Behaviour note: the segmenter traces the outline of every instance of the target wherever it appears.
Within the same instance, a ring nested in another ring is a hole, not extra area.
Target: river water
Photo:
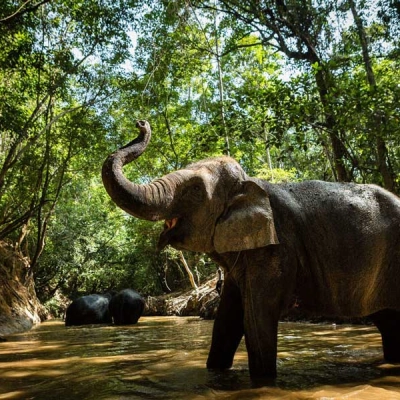
[[[371,326],[330,325],[291,323],[280,323],[279,330],[278,378],[273,386],[253,387],[249,377],[245,347],[242,343],[235,357],[233,369],[223,373],[209,372],[205,367],[211,336],[213,322],[191,317],[142,317],[137,325],[124,327],[105,326],[65,327],[62,321],[48,321],[28,332],[12,335],[0,344],[0,399],[67,399],[247,399],[316,399],[333,400],[344,399],[381,400],[400,399],[400,365],[384,364],[382,360],[380,337],[376,329]]]

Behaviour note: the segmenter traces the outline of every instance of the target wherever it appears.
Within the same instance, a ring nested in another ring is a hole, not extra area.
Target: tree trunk
[[[310,64],[318,63],[318,69],[315,75],[316,82],[322,106],[323,106],[325,118],[325,126],[328,131],[334,157],[334,163],[336,174],[334,174],[339,182],[347,182],[352,180],[352,177],[346,168],[345,161],[347,157],[347,150],[342,141],[340,135],[330,102],[328,97],[331,86],[329,82],[330,78],[330,72],[324,69],[319,60],[309,59]]]
[[[263,134],[264,136],[264,140],[266,152],[266,158],[269,169],[272,171],[273,167],[272,165],[272,161],[270,152],[269,139],[269,133],[267,127],[266,117],[265,117],[262,123]]]
[[[387,147],[384,138],[385,117],[381,115],[379,111],[375,109],[374,112],[374,123],[376,130],[376,134],[371,133],[372,138],[376,145],[377,167],[382,177],[384,187],[391,192],[395,192],[395,184],[394,173],[389,160]],[[369,52],[367,35],[366,34],[361,17],[359,14],[354,0],[348,0],[357,30],[358,35],[362,49],[362,55],[368,83],[372,94],[376,93],[377,89],[377,85]],[[370,131],[375,131],[374,129]]]
[[[219,99],[220,105],[220,113],[222,125],[223,132],[225,140],[225,154],[230,156],[230,144],[229,137],[226,125],[225,116],[225,100],[223,80],[223,73],[221,65],[221,60],[219,46],[219,40],[217,27],[218,23],[217,18],[217,12],[215,10],[214,15],[215,44],[216,60],[217,64],[218,76]]]
[[[192,287],[197,290],[198,288],[198,287],[195,282],[193,274],[191,271],[183,254],[182,251],[179,251],[179,256],[185,269],[187,273]]]

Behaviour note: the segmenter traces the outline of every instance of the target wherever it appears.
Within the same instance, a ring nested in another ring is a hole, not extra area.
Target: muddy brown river
[[[279,330],[278,378],[273,386],[253,387],[249,377],[246,353],[243,342],[236,355],[233,369],[223,373],[209,372],[205,367],[211,337],[212,321],[205,321],[192,317],[142,317],[137,325],[125,327],[104,326],[76,327],[65,328],[63,321],[48,321],[28,332],[7,336],[8,341],[0,343],[0,399],[78,399],[280,399],[322,399],[327,400],[350,399],[377,400],[400,399],[400,365],[385,364],[382,360],[380,337],[376,329],[371,326],[330,325],[291,323],[280,323]]]

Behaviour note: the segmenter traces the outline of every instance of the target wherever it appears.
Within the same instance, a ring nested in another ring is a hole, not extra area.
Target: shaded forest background
[[[156,295],[186,287],[189,281],[183,265],[186,260],[197,283],[216,273],[216,267],[202,254],[180,253],[170,248],[157,255],[155,248],[160,225],[128,217],[110,201],[103,188],[100,176],[101,165],[107,155],[136,136],[136,119],[149,119],[153,130],[152,142],[144,155],[125,170],[131,180],[147,182],[196,160],[215,155],[228,154],[236,158],[250,175],[266,178],[272,181],[316,179],[378,184],[395,193],[400,191],[400,4],[394,0],[367,1],[357,0],[223,0],[203,1],[79,0],[3,0],[0,15],[0,238],[29,262],[25,275],[34,278],[37,295],[50,309],[56,295],[71,298],[84,294],[132,286],[145,295]]]

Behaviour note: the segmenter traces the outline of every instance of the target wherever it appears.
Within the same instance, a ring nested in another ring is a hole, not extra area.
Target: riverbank
[[[30,273],[30,268],[29,261],[13,249],[11,245],[1,240],[0,245],[0,337],[14,333],[28,330],[46,318],[46,311],[39,301],[36,296],[33,277]]]

